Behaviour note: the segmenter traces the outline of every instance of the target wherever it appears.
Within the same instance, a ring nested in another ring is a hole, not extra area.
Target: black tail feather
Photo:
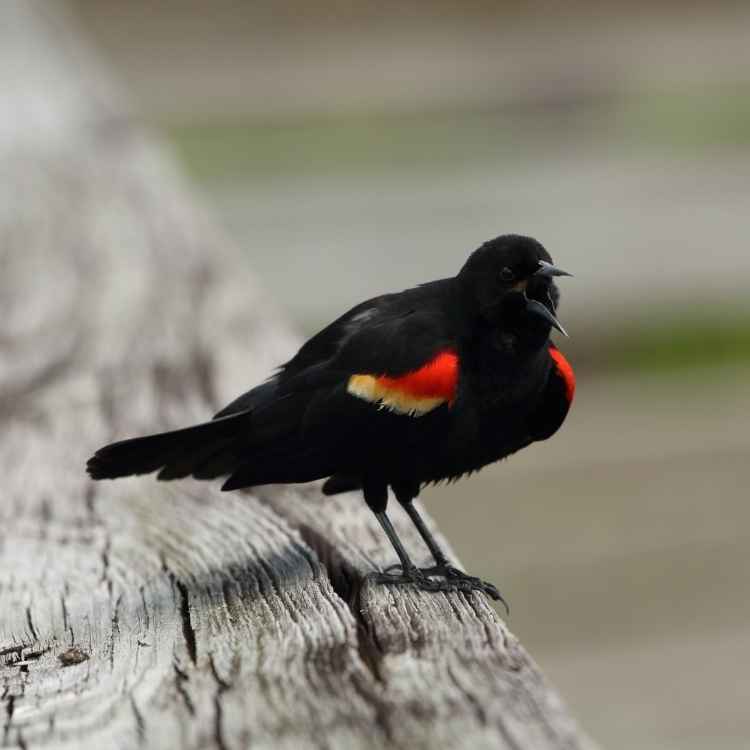
[[[235,438],[230,437],[222,439],[215,439],[206,444],[192,448],[185,446],[182,450],[180,455],[173,458],[160,470],[157,476],[158,480],[166,481],[183,478],[192,475],[204,479],[210,479],[221,475],[221,472],[197,476],[201,468],[217,456],[224,456],[228,447],[236,442]]]
[[[161,469],[159,479],[173,479],[188,476],[197,471],[204,473],[210,465],[211,471],[204,478],[211,478],[230,473],[240,462],[236,444],[248,435],[251,413],[245,411],[194,426],[174,431],[120,441],[100,448],[87,462],[87,471],[93,479],[114,478],[148,473]]]

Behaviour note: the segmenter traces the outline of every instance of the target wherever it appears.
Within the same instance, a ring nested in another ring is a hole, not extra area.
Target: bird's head
[[[556,276],[572,275],[555,267],[549,254],[541,244],[532,238],[516,235],[503,235],[485,243],[470,256],[458,275],[458,279],[480,316],[493,326],[515,333],[547,338],[552,327],[568,335],[555,316],[560,296],[554,280]]]

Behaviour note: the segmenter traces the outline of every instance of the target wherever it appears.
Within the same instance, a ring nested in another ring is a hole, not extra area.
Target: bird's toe
[[[382,571],[369,574],[366,578],[377,583],[389,585],[406,585],[410,584],[421,590],[433,592],[442,592],[460,591],[465,592],[480,591],[494,600],[501,602],[509,614],[509,606],[495,585],[479,578],[468,574],[450,565],[441,565],[424,568],[405,568],[399,564],[394,564]]]

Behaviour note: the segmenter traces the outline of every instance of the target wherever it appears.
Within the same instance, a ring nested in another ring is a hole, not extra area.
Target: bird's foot
[[[470,575],[447,563],[444,563],[427,568],[421,569],[421,572],[428,576],[439,576],[444,578],[448,581],[456,582],[462,586],[471,590],[477,590],[481,591],[493,599],[501,602],[509,615],[509,608],[507,603],[495,585],[489,582],[483,580],[478,577]]]
[[[448,564],[438,565],[426,568],[409,568],[405,569],[398,563],[387,568],[381,573],[370,574],[376,582],[393,585],[406,584],[413,584],[422,590],[431,591],[480,591],[495,600],[502,602],[506,612],[510,612],[507,603],[494,585],[475,576],[471,576]]]
[[[456,586],[450,581],[433,580],[421,569],[415,567],[405,568],[398,564],[391,566],[382,572],[376,572],[369,574],[367,578],[376,582],[388,585],[414,585],[421,590],[437,592],[442,591],[469,590],[461,586]]]

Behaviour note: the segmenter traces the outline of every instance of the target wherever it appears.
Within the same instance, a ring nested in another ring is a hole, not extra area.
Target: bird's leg
[[[363,485],[363,492],[366,503],[370,507],[397,554],[400,561],[400,573],[385,572],[372,574],[368,577],[373,579],[380,583],[395,584],[414,584],[421,589],[435,591],[441,590],[440,582],[433,581],[426,575],[413,563],[386,513],[387,501],[387,485],[365,481]]]
[[[408,571],[417,570],[417,568],[411,560],[386,513],[385,511],[374,514],[392,545],[398,556],[400,561],[400,566],[404,573]]]
[[[418,494],[418,486],[415,487],[404,484],[393,485],[394,493],[399,503],[405,510],[414,524],[418,532],[429,549],[438,567],[449,567],[449,561],[443,550],[437,542],[414,505],[413,500]]]
[[[469,575],[450,564],[446,555],[428,528],[413,502],[418,493],[419,487],[404,483],[392,485],[397,499],[409,516],[431,553],[435,561],[435,566],[420,569],[421,573],[427,576],[442,576],[449,582],[455,582],[457,588],[479,589],[495,600],[501,601],[507,612],[508,606],[497,588],[492,584],[474,576]]]
[[[388,499],[387,484],[366,479],[363,483],[363,493],[365,501],[374,514],[397,554],[403,571],[418,570],[411,560],[386,513]]]

